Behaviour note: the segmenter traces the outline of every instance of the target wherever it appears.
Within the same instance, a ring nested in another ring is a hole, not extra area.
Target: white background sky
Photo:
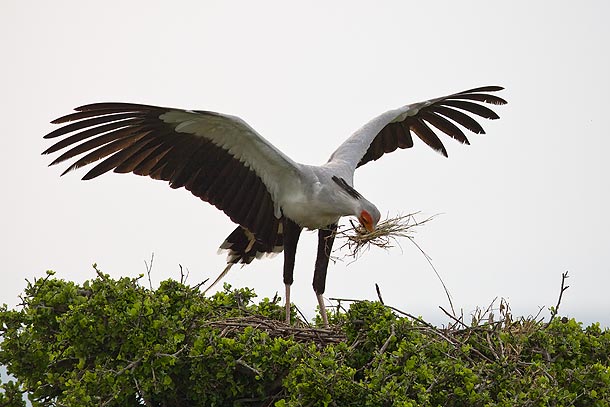
[[[59,178],[66,165],[46,168],[52,157],[39,155],[51,143],[41,138],[56,127],[48,122],[83,104],[101,101],[121,101],[217,111],[238,115],[298,162],[321,164],[348,135],[377,114],[402,105],[482,85],[502,85],[509,105],[496,108],[502,119],[483,123],[488,135],[470,137],[470,147],[446,139],[447,160],[417,140],[415,148],[390,155],[357,171],[354,185],[385,214],[421,212],[425,215],[444,213],[418,233],[417,242],[427,251],[452,294],[455,306],[467,315],[477,306],[486,307],[496,296],[508,299],[515,315],[531,315],[556,303],[562,271],[570,270],[569,289],[565,294],[560,312],[586,323],[597,321],[610,326],[609,163],[610,24],[608,2],[511,2],[500,4],[486,1],[388,2],[313,2],[295,7],[284,1],[235,2],[77,1],[32,2],[4,0],[0,5],[0,103],[3,127],[0,139],[0,172],[3,176],[0,219],[0,302],[15,305],[27,279],[43,276],[46,269],[55,269],[58,277],[79,281],[95,277],[92,262],[114,277],[144,274],[146,261],[155,252],[153,281],[179,277],[179,263],[190,271],[191,284],[216,275],[224,266],[224,256],[215,255],[217,247],[235,227],[224,214],[182,190],[172,191],[165,183],[131,175],[108,174],[92,181],[80,181],[84,170]],[[376,299],[374,283],[379,283],[386,303],[436,323],[448,322],[437,306],[448,306],[442,287],[420,252],[406,240],[402,250],[372,251],[353,264],[339,263],[329,268],[326,297]],[[240,269],[235,267],[225,280],[235,286],[253,287],[261,297],[282,293],[282,255]],[[301,237],[293,290],[294,302],[311,317],[316,305],[311,283],[317,236],[309,232]]]

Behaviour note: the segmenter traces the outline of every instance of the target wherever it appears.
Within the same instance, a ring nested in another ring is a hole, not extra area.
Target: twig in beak
[[[421,221],[417,221],[415,217],[419,212],[398,216],[384,220],[377,225],[376,229],[370,232],[363,225],[357,225],[350,219],[350,227],[337,230],[336,237],[346,239],[345,243],[337,249],[339,250],[346,248],[350,251],[349,257],[356,259],[360,255],[363,250],[368,250],[371,245],[385,249],[391,248],[398,243],[397,239],[402,237],[412,239],[417,227],[422,225],[433,219],[437,215],[433,215]]]

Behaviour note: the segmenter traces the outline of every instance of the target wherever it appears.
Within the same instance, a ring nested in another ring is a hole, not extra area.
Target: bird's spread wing
[[[507,104],[505,100],[489,93],[503,90],[500,86],[488,86],[468,90],[447,96],[409,105],[386,112],[370,121],[351,136],[333,153],[329,161],[346,166],[352,170],[371,161],[376,160],[384,154],[400,149],[409,148],[413,146],[412,132],[416,134],[421,140],[435,150],[447,157],[447,152],[443,144],[436,134],[434,128],[463,143],[470,144],[462,128],[478,134],[484,134],[482,126],[471,116],[474,115],[489,119],[496,119],[500,117],[482,103],[497,105]]]
[[[53,121],[57,124],[69,123],[46,135],[45,138],[62,138],[42,154],[64,151],[51,165],[80,156],[64,173],[100,160],[82,179],[91,179],[111,170],[121,173],[129,172],[167,181],[172,188],[184,187],[195,195],[221,209],[235,222],[250,230],[259,240],[273,244],[277,239],[281,210],[275,198],[284,183],[294,182],[299,176],[298,165],[282,153],[239,118],[206,111],[191,111],[125,103],[97,103],[76,108],[76,112]]]

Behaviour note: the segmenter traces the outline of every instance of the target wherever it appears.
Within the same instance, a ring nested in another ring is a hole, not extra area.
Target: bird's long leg
[[[284,218],[284,243],[283,241],[284,248],[284,260],[283,279],[285,286],[285,313],[286,323],[290,323],[291,310],[290,295],[290,288],[293,281],[293,275],[297,245],[302,228],[291,220]]]
[[[319,236],[317,257],[314,271],[313,286],[319,305],[321,314],[325,328],[328,328],[328,320],[324,303],[323,294],[325,291],[325,285],[329,260],[334,241],[337,224],[333,224],[319,230]]]

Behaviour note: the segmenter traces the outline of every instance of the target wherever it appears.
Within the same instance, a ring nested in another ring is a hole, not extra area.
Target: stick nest
[[[332,343],[336,343],[345,342],[346,338],[344,334],[336,327],[329,329],[293,325],[289,325],[282,321],[275,320],[261,316],[252,315],[248,316],[236,317],[226,319],[208,322],[207,325],[221,329],[221,337],[231,337],[242,332],[247,327],[251,327],[264,332],[273,337],[291,338],[298,342],[313,342],[321,346],[325,346]]]
[[[351,227],[337,229],[336,238],[345,239],[345,243],[339,247],[338,251],[347,248],[349,252],[348,257],[357,258],[372,246],[378,247],[387,250],[399,244],[398,238],[407,238],[413,241],[417,228],[431,221],[436,215],[431,216],[422,220],[417,220],[416,217],[421,212],[416,212],[405,215],[401,215],[381,221],[373,232],[368,232],[363,226],[356,224],[350,220]]]

